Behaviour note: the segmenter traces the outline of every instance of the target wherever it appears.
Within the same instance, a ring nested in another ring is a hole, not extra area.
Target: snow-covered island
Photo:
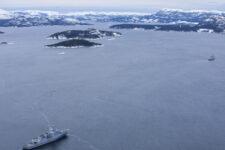
[[[88,40],[78,39],[73,39],[71,40],[63,41],[55,44],[47,45],[46,46],[46,47],[55,48],[73,48],[84,47],[88,47],[99,46],[103,44],[87,41]]]
[[[121,33],[117,32],[110,31],[106,31],[94,29],[90,28],[92,29],[84,30],[70,30],[56,33],[49,36],[48,38],[53,39],[97,39],[105,37],[113,37],[122,35]]]
[[[141,29],[149,30],[162,31],[174,31],[193,32],[199,32],[218,33],[225,33],[225,17],[223,17],[213,16],[197,24],[184,24],[180,23],[172,24],[123,24],[113,25],[109,28],[118,29],[136,29],[134,30]]]

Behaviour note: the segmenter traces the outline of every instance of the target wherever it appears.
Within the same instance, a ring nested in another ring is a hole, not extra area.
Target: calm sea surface
[[[101,24],[93,26],[66,26],[15,28],[0,28],[5,34],[0,35],[0,42],[9,42],[14,44],[0,46],[0,150],[18,150],[32,138],[37,136],[45,131],[50,123],[61,129],[70,128],[70,136],[66,139],[45,147],[39,150],[225,150],[225,35],[218,34],[196,33],[119,30],[124,36],[113,39],[102,39],[95,42],[104,43],[104,47],[94,48],[61,49],[45,48],[44,45],[55,43],[57,40],[48,40],[47,36],[53,33],[70,29],[85,29],[89,28],[108,29],[109,24]],[[210,62],[206,59],[215,54],[216,61]]]

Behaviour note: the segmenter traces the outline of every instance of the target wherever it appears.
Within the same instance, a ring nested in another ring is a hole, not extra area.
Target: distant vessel
[[[51,143],[60,139],[66,136],[67,136],[68,132],[68,129],[64,130],[60,130],[52,127],[49,127],[48,131],[38,137],[37,137],[33,139],[27,144],[23,146],[23,150],[31,150],[47,144]]]
[[[213,55],[207,60],[210,61],[214,61],[215,60],[215,56]]]
[[[5,45],[9,43],[6,42],[0,42],[0,45]]]

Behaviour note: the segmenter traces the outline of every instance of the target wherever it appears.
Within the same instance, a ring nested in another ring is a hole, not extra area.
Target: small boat
[[[5,42],[0,42],[0,45],[7,45],[9,43]]]
[[[37,137],[33,139],[27,144],[23,146],[23,150],[31,150],[45,145],[56,141],[63,138],[64,136],[65,138],[68,134],[68,129],[64,130],[60,130],[52,127],[49,127],[48,131],[47,131],[43,134],[38,137]]]
[[[215,60],[215,56],[213,55],[207,60],[210,61],[214,61]]]

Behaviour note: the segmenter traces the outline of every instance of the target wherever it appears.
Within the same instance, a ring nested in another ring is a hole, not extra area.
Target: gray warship
[[[45,145],[56,141],[63,138],[64,136],[65,138],[68,134],[68,129],[63,130],[59,130],[59,129],[53,127],[49,127],[49,129],[43,134],[33,139],[27,144],[23,146],[23,150],[31,150]]]
[[[213,55],[207,60],[210,61],[215,61],[215,56]]]

